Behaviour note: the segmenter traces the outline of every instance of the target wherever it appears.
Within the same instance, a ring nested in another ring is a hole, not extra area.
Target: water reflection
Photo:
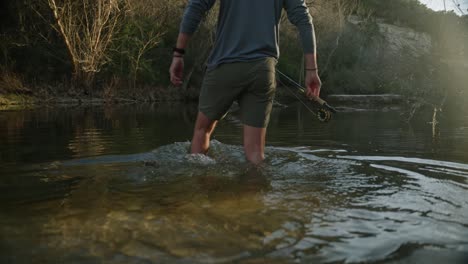
[[[74,153],[73,157],[93,156],[98,155],[105,153],[106,149],[105,143],[112,143],[103,139],[102,134],[100,130],[92,129],[87,129],[82,133],[78,132],[74,139],[68,144],[68,148]]]
[[[466,192],[468,188],[467,131],[463,126],[441,128],[437,150],[433,151],[431,127],[414,125],[411,129],[396,119],[397,114],[390,112],[350,112],[340,114],[334,122],[323,126],[308,119],[307,114],[300,109],[276,110],[269,136],[272,145],[266,149],[267,160],[263,167],[255,168],[246,163],[242,150],[236,116],[220,124],[208,156],[187,154],[192,122],[174,121],[186,114],[178,110],[163,111],[157,114],[144,109],[108,109],[78,110],[67,113],[48,112],[49,119],[40,123],[34,113],[26,113],[21,127],[15,128],[21,143],[3,139],[0,184],[0,198],[2,209],[0,216],[0,263],[48,262],[51,258],[60,263],[345,263],[369,262],[374,263],[467,263],[468,203]],[[58,126],[64,132],[53,139],[49,136]],[[298,127],[297,115],[302,115],[302,124]],[[346,127],[360,123],[360,127]]]

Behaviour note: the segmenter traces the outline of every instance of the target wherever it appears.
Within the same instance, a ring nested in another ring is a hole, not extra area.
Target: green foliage
[[[146,83],[154,84],[158,80],[154,76],[150,74],[153,59],[147,55],[147,51],[144,46],[147,45],[149,50],[155,47],[158,41],[154,39],[155,21],[148,17],[132,17],[125,18],[123,26],[113,44],[111,62],[106,69],[108,74],[113,74],[131,80],[135,74],[139,81]]]
[[[183,9],[179,7],[181,0],[163,1],[165,0],[145,1],[126,0],[127,4],[124,7],[127,11],[121,22],[121,27],[115,40],[112,45],[111,61],[104,70],[104,79],[113,76],[125,81],[127,88],[133,88],[147,86],[165,86],[169,85],[169,77],[167,71],[170,61],[172,48],[177,37],[178,29]]]

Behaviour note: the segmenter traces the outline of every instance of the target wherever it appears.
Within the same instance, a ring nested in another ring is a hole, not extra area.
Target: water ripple
[[[54,162],[23,170],[24,175],[40,179],[34,189],[41,190],[35,197],[43,197],[21,205],[23,209],[0,217],[0,232],[11,238],[10,248],[22,243],[16,234],[40,237],[42,246],[34,253],[27,253],[32,257],[44,254],[57,257],[66,262],[78,255],[85,259],[83,263],[98,261],[136,263],[143,260],[149,263],[253,263],[257,262],[280,263],[342,262],[346,263],[367,262],[388,262],[420,256],[420,252],[435,252],[452,253],[454,263],[463,263],[463,254],[467,252],[468,224],[468,202],[466,195],[467,164],[415,158],[370,156],[345,156],[336,154],[353,152],[349,150],[322,149],[318,151],[307,147],[287,148],[267,147],[267,161],[262,167],[251,166],[245,160],[242,148],[213,141],[208,156],[187,154],[189,142],[166,145],[149,152],[130,155],[114,155]],[[31,216],[18,224],[18,215],[38,205],[42,208],[37,215]],[[29,199],[13,195],[7,199]],[[57,187],[70,183],[72,188]]]

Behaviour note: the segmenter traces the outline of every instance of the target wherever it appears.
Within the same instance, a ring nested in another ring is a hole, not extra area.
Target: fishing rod
[[[319,121],[323,122],[327,122],[331,120],[332,114],[337,113],[337,110],[333,107],[329,105],[326,101],[315,95],[307,96],[306,92],[306,88],[301,85],[292,79],[288,76],[277,69],[276,71],[279,75],[287,80],[296,86],[301,94],[301,96],[305,96],[309,102],[313,102],[313,104],[308,104],[303,101],[303,98],[300,97],[294,92],[278,78],[279,82],[284,86],[304,105],[312,114],[316,115]]]

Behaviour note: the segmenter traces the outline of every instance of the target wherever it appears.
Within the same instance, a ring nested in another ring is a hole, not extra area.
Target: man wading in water
[[[305,61],[307,94],[319,96],[321,83],[317,70],[315,36],[311,17],[304,0],[220,0],[220,5],[215,44],[208,61],[199,99],[199,111],[196,122],[191,148],[191,153],[206,153],[209,147],[210,137],[217,123],[226,113],[233,102],[237,100],[239,104],[244,135],[243,140],[245,154],[247,159],[254,164],[260,164],[264,159],[264,151],[266,130],[269,120],[276,87],[275,74],[275,69],[279,53],[279,25],[282,9],[286,10],[289,20],[296,26],[299,31],[304,51]],[[182,85],[184,65],[183,56],[190,37],[196,30],[202,18],[212,7],[216,0],[190,0],[184,14],[170,69],[171,81],[174,85]]]

